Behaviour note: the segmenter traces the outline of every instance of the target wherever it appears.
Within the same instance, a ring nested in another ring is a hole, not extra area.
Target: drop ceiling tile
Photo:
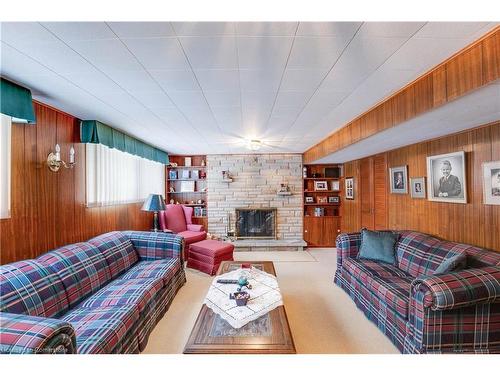
[[[183,114],[178,109],[174,108],[158,108],[153,111],[157,116],[161,118],[176,128],[183,128],[191,126],[189,122]]]
[[[240,69],[240,86],[242,91],[277,91],[279,87],[281,78],[283,72],[281,69],[267,70],[252,70]]]
[[[414,37],[423,38],[465,38],[476,31],[480,29],[488,24],[487,22],[428,22]]]
[[[333,68],[322,83],[319,89],[321,90],[343,92],[348,92],[352,91],[362,82],[367,78],[373,69],[368,64],[365,66],[357,65],[349,69],[337,67]]]
[[[379,37],[386,38],[391,38],[410,37],[425,25],[425,22],[364,22],[359,31],[356,37],[371,38],[375,38]]]
[[[298,27],[297,36],[329,36],[347,38],[352,38],[362,22],[300,22]]]
[[[236,43],[234,37],[180,37],[179,39],[193,69],[238,69]]]
[[[47,68],[40,63],[6,44],[2,42],[0,46],[1,50],[0,57],[0,71],[3,77],[12,74],[36,75],[53,73]]]
[[[276,98],[277,92],[273,91],[241,91],[241,101],[242,107],[247,108],[271,108]]]
[[[208,102],[211,107],[239,107],[241,103],[240,98],[240,91],[210,91],[204,90],[203,92]]]
[[[161,70],[189,70],[190,67],[178,40],[175,38],[165,38],[122,39],[131,52],[140,62],[146,69]]]
[[[349,41],[350,38],[334,37],[296,37],[293,46],[292,52],[288,61],[287,68],[298,69],[330,69],[339,57]]]
[[[150,109],[175,108],[174,104],[164,92],[158,91],[131,91],[131,94],[145,106]]]
[[[184,90],[191,91],[200,89],[198,82],[197,82],[192,70],[148,70],[153,77],[162,87],[168,91],[179,91]]]
[[[169,22],[107,22],[108,26],[121,38],[141,38],[164,37],[171,37],[175,36],[174,30]]]
[[[0,22],[0,38],[2,41],[20,48],[23,44],[48,43],[54,43],[59,42],[58,38],[40,24],[35,22]]]
[[[194,70],[195,74],[201,87],[204,91],[207,90],[220,90],[235,91],[239,91],[239,74],[238,70]]]
[[[297,28],[297,22],[238,22],[236,26],[236,31],[239,36],[294,36]]]
[[[264,70],[271,66],[276,69],[284,69],[292,45],[293,37],[237,37],[238,57],[239,69],[260,69]]]
[[[199,107],[208,106],[201,90],[187,91],[176,91],[172,90],[168,91],[168,95],[175,104],[180,107],[192,106]]]
[[[171,22],[172,25],[175,31],[178,36],[199,36],[203,37],[210,36],[235,35],[235,23],[231,22]]]
[[[130,53],[120,40],[116,39],[107,39],[105,40],[81,41],[71,41],[69,44],[73,49],[100,69],[105,71],[124,70],[143,70],[142,66],[137,61],[134,56]]]
[[[279,107],[280,106],[290,106],[303,107],[307,102],[314,92],[312,90],[304,91],[296,91],[280,90],[277,96],[275,105]]]
[[[223,107],[211,107],[211,110],[219,126],[224,129],[231,129],[237,132],[239,127],[240,127],[242,122],[241,107],[237,106],[227,106]]]
[[[119,86],[128,91],[158,91],[160,88],[154,80],[146,71],[142,70],[123,70],[115,69],[107,72],[107,76],[119,85]]]
[[[77,40],[88,40],[111,39],[118,38],[109,27],[103,22],[43,22],[42,25],[54,33],[58,37],[66,42]]]
[[[293,90],[300,91],[315,90],[328,73],[328,69],[286,69],[280,88],[280,90]]]
[[[83,89],[91,92],[100,91],[118,91],[122,89],[117,85],[114,81],[104,74],[97,70],[89,72],[75,73],[66,73],[61,75],[67,79]]]
[[[288,121],[293,122],[299,114],[301,112],[302,108],[301,106],[279,106],[275,105],[273,109],[271,117],[283,119],[287,119]]]

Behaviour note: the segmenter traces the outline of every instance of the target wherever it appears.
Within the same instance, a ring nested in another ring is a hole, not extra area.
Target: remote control
[[[224,279],[219,279],[218,278],[217,283],[228,284],[238,284],[238,280]]]

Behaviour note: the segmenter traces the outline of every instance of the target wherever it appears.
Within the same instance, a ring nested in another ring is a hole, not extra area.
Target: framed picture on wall
[[[414,198],[425,198],[426,196],[425,181],[425,177],[417,177],[415,178],[410,178],[410,187],[411,197]]]
[[[461,151],[452,153],[431,156],[427,157],[427,173],[428,199],[432,201],[467,204],[465,160],[465,153]]]
[[[483,200],[484,204],[493,205],[500,205],[500,161],[493,161],[489,162],[483,163]]]
[[[407,194],[408,190],[407,183],[407,166],[402,166],[398,167],[394,167],[389,169],[390,181],[390,192],[398,194]]]
[[[349,177],[345,179],[345,198],[348,199],[353,200],[354,198],[354,178],[350,177]]]

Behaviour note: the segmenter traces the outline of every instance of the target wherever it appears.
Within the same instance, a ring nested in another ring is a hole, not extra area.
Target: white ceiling
[[[269,22],[230,23],[220,22],[87,22],[1,23],[0,74],[32,89],[34,98],[70,113],[82,119],[97,119],[172,153],[248,153],[244,140],[257,138],[265,142],[261,152],[303,152],[378,102],[495,27],[498,23],[464,22],[329,22],[323,23]]]

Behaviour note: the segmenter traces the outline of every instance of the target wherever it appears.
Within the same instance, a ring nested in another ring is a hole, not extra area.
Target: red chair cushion
[[[175,233],[179,233],[187,230],[184,209],[183,211],[182,205],[173,205],[169,204],[166,208],[165,214],[166,222],[166,227],[171,230]]]
[[[185,241],[186,246],[194,243],[197,242],[205,240],[206,236],[206,232],[203,231],[201,232],[186,231],[188,230],[177,233],[177,234],[183,237]]]
[[[235,246],[229,243],[220,241],[212,240],[204,240],[190,245],[190,253],[193,252],[208,256],[214,259],[219,258],[227,254],[232,254]]]

